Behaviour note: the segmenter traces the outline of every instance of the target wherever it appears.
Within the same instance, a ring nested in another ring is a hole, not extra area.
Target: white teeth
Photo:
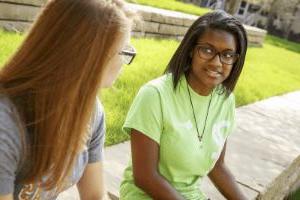
[[[212,77],[218,77],[222,75],[220,73],[215,71],[207,70],[207,74]]]

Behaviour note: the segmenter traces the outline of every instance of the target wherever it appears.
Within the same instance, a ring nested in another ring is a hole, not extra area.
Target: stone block
[[[46,0],[5,0],[5,2],[16,3],[16,4],[31,5],[38,6],[38,7],[43,5],[48,1]]]
[[[136,25],[133,30],[136,31],[144,32],[153,33],[158,33],[159,29],[159,25],[161,24],[155,22],[143,21],[145,22],[141,23],[136,24]]]
[[[184,19],[183,25],[187,27],[189,27],[193,24],[195,20],[189,19]]]
[[[166,17],[160,14],[156,13],[152,13],[151,18],[151,20],[152,22],[165,23],[165,21]]]
[[[0,1],[0,19],[6,20],[17,21],[25,21],[29,22],[34,21],[35,18],[40,11],[40,7],[22,5],[6,3],[1,3]]]
[[[179,26],[183,26],[184,22],[184,19],[180,18],[170,17],[166,17],[165,19],[165,23],[168,24],[176,25]]]
[[[159,33],[161,34],[178,35],[184,35],[186,32],[188,28],[186,27],[181,26],[169,25],[165,24],[161,24],[159,28]]]
[[[136,12],[139,14],[144,21],[151,21],[151,19],[152,13],[150,12],[140,11]]]
[[[4,30],[8,31],[17,32],[23,32],[29,29],[31,25],[32,24],[28,22],[24,22],[12,21],[0,20],[0,28],[1,26]]]
[[[153,38],[166,39],[171,40],[169,39],[178,40],[178,37],[173,35],[159,34],[150,33],[146,33],[145,36],[146,37]]]

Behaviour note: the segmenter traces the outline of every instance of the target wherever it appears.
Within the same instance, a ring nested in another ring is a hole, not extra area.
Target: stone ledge
[[[140,37],[154,37],[169,38],[174,39],[181,40],[188,29],[188,27],[199,17],[197,16],[183,13],[145,6],[134,4],[127,4],[128,9],[134,10],[141,15],[142,19],[142,23],[136,25],[133,30],[134,31],[133,35]],[[44,4],[45,0],[6,0],[6,3],[0,0],[0,20],[2,20],[0,26],[4,27],[7,30],[17,30],[22,31],[26,30],[29,26],[23,22],[31,22],[34,20],[40,9],[39,7],[31,6],[24,4],[30,4],[39,6]],[[264,30],[255,27],[245,26],[249,41],[250,46],[262,46],[265,36],[267,32]],[[19,4],[13,4],[13,2],[17,3]],[[136,32],[142,32],[138,34]],[[15,25],[17,27],[12,27]],[[11,27],[9,29],[6,27]],[[9,22],[13,21],[14,23]],[[4,23],[7,22],[8,24]]]
[[[258,197],[259,200],[271,200],[269,199],[276,200],[280,200],[287,196],[293,187],[293,186],[297,185],[300,178],[300,156],[298,156],[298,158],[293,161],[291,165],[287,168],[267,187],[261,193]]]
[[[4,2],[16,4],[29,5],[35,6],[39,7],[43,5],[48,1],[46,0],[0,0],[0,3],[4,3]]]
[[[28,22],[32,22],[40,11],[40,7],[31,6],[25,5],[16,4],[6,3],[0,2],[0,20],[22,21]]]
[[[127,4],[128,8],[135,11],[143,18],[144,26],[144,36],[147,36],[147,33],[151,33],[150,36],[151,36],[155,33],[158,37],[160,33],[162,38],[165,38],[166,35],[170,35],[172,39],[173,38],[182,38],[188,29],[192,24],[198,17],[198,16],[172,11],[140,5],[134,4]],[[248,36],[250,46],[262,46],[265,36],[267,32],[264,30],[254,27],[244,25]],[[159,28],[157,32],[153,32],[157,29],[157,24],[159,24]],[[149,25],[149,29],[152,30],[148,32],[146,27]],[[155,29],[151,27],[153,27],[153,23],[156,23]],[[135,29],[134,31],[139,31],[139,29]]]
[[[148,21],[156,22],[166,24],[182,26],[190,26],[192,22],[196,19],[197,19],[197,16],[183,13],[179,12],[173,11],[157,8],[146,6],[136,4],[132,4],[128,3],[127,6],[130,10],[131,9],[138,12],[137,13],[143,17],[143,20]]]
[[[33,23],[28,22],[12,21],[4,20],[0,20],[0,28],[1,26],[4,30],[14,32],[24,32],[24,31],[29,29],[32,24]]]

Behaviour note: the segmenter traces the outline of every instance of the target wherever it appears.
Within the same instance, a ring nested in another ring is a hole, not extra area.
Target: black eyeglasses
[[[239,54],[236,53],[231,50],[225,50],[221,52],[217,51],[214,47],[208,45],[202,44],[197,44],[196,47],[197,53],[199,57],[205,60],[210,60],[214,59],[216,55],[218,55],[222,64],[226,64],[231,65],[235,63],[238,59],[239,58]]]
[[[122,57],[122,59],[123,63],[128,65],[131,64],[134,59],[136,55],[136,51],[134,47],[127,45],[129,46],[126,46],[120,53],[119,51],[119,55],[123,56]]]

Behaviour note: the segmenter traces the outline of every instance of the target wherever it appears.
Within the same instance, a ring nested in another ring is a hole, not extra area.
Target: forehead
[[[231,33],[230,32],[218,29],[213,29],[209,28],[198,38],[197,43],[207,43],[215,47],[218,51],[229,49],[236,51],[237,47],[237,42],[235,36]]]

